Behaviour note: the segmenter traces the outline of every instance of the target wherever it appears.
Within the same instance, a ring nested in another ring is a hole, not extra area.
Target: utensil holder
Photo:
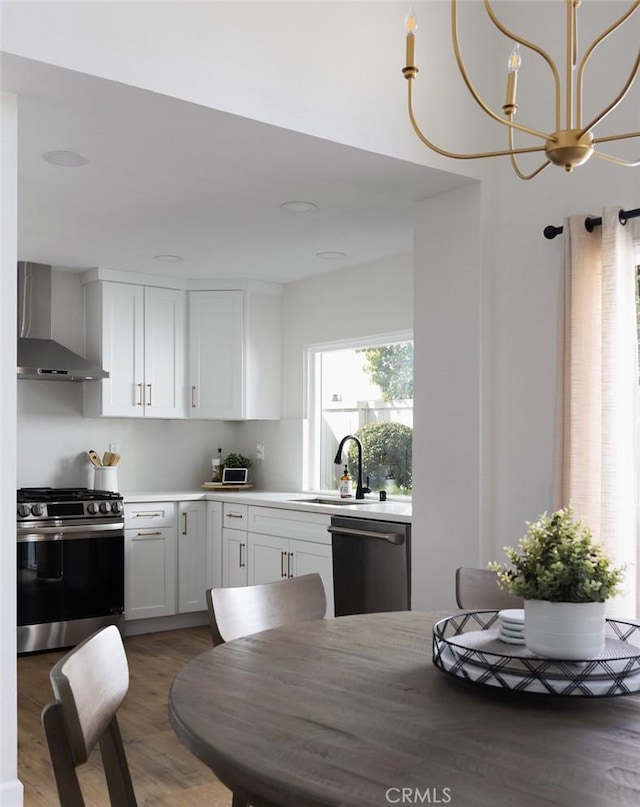
[[[101,490],[114,492],[118,492],[117,467],[103,466],[94,468],[94,482],[93,486],[95,490]]]

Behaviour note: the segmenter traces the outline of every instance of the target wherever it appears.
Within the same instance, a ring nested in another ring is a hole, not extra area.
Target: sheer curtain
[[[638,374],[635,267],[637,263],[633,220],[622,226],[618,219],[619,208],[606,208],[602,214],[602,226],[589,233],[584,227],[585,216],[573,216],[565,221],[564,344],[561,353],[561,389],[559,505],[572,504],[576,515],[581,517],[619,563],[626,562],[625,593],[607,603],[608,615],[635,618],[638,612],[638,483],[637,406]]]

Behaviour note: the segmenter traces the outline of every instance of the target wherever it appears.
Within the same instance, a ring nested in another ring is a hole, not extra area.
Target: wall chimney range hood
[[[51,266],[21,261],[18,265],[18,322],[17,369],[18,378],[34,380],[81,381],[99,380],[107,378],[109,374],[97,366],[52,339],[51,290]]]

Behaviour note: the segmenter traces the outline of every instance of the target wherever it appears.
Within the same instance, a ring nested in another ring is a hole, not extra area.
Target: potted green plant
[[[500,588],[525,599],[525,644],[533,653],[550,658],[585,659],[598,655],[604,647],[605,623],[605,601],[619,593],[625,567],[615,567],[602,545],[595,542],[591,532],[581,519],[575,519],[570,506],[548,515],[545,511],[535,523],[529,523],[526,535],[519,541],[519,548],[504,547],[509,564],[490,563],[488,567],[496,572]]]

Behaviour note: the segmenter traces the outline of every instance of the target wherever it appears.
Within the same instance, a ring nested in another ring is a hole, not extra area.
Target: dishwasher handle
[[[391,533],[377,532],[354,528],[346,527],[341,527],[330,525],[327,529],[331,534],[338,535],[342,535],[354,537],[380,539],[399,546],[405,542],[405,536],[398,533]]]

